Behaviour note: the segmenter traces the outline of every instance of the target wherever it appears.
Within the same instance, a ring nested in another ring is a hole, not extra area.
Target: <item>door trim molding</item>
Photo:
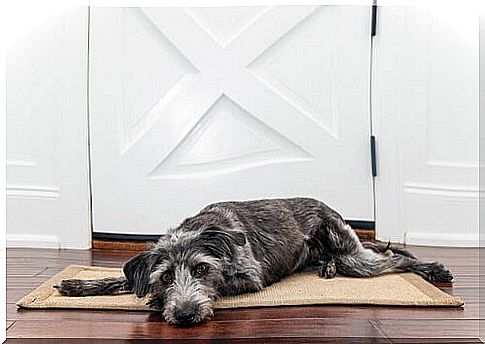
[[[445,233],[423,232],[405,232],[405,243],[412,245],[434,246],[453,247],[480,247],[479,237],[479,233]]]

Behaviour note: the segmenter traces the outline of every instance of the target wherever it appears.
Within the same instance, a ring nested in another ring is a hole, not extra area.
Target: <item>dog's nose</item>
[[[187,325],[193,323],[196,315],[195,310],[192,308],[183,308],[181,309],[176,311],[175,313],[175,317],[178,323],[182,325]]]

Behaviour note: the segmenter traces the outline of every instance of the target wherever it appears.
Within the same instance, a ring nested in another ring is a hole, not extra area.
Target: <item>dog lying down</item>
[[[440,262],[424,263],[406,251],[372,243],[362,244],[350,226],[346,224],[339,214],[320,201],[308,198],[289,198],[234,202],[222,202],[209,205],[194,216],[186,219],[178,227],[171,229],[150,248],[125,263],[123,269],[125,277],[94,280],[64,280],[55,287],[63,295],[73,296],[106,295],[134,292],[139,298],[149,295],[148,305],[154,309],[162,312],[167,322],[182,325],[196,324],[213,315],[213,304],[218,297],[258,291],[297,271],[314,267],[322,278],[333,278],[336,274],[355,277],[367,277],[396,272],[413,272],[432,282],[452,282],[453,276]]]

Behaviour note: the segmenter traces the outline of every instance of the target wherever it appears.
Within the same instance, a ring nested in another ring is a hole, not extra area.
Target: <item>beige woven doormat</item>
[[[289,277],[264,289],[260,292],[224,298],[217,303],[216,308],[261,307],[293,305],[335,304],[419,306],[443,306],[458,307],[464,304],[459,297],[449,295],[416,275],[410,273],[400,274],[391,274],[373,278],[354,278],[338,277],[331,279],[320,279],[315,272],[303,272]],[[53,286],[62,280],[71,278],[82,279],[95,279],[99,278],[121,276],[122,270],[115,268],[93,267],[71,265],[44,283],[17,303],[18,306],[28,308],[61,308],[96,309],[148,310],[144,299],[138,299],[134,294],[127,294],[112,296],[71,297],[61,296]]]

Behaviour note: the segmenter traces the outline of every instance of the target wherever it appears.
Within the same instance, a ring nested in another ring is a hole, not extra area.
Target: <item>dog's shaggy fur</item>
[[[213,304],[218,297],[257,291],[295,272],[308,268],[315,267],[321,277],[330,278],[337,274],[355,277],[375,276],[386,273],[411,271],[430,281],[451,282],[454,276],[440,263],[424,263],[406,251],[374,244],[362,245],[355,233],[339,214],[318,200],[306,198],[292,198],[235,202],[225,202],[209,205],[198,214],[185,220],[177,227],[164,234],[156,244],[133,258],[125,264],[123,269],[125,277],[90,281],[66,280],[56,287],[61,294],[73,296],[100,295],[134,292],[139,297],[150,296],[149,306],[162,312],[168,323],[187,325],[201,322],[213,314]]]

